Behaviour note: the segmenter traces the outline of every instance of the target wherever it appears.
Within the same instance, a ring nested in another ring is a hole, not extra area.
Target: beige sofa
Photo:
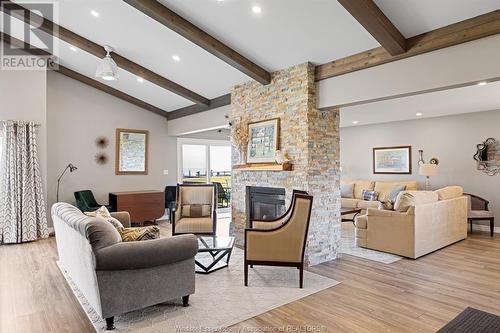
[[[405,190],[410,191],[415,191],[419,189],[416,181],[404,181],[392,182],[382,181],[360,180],[342,180],[341,184],[354,184],[353,198],[341,198],[341,206],[345,208],[362,208],[361,214],[365,215],[368,208],[378,208],[381,201],[387,201],[392,190],[398,186],[404,185],[406,186]],[[364,189],[369,190],[374,190],[378,192],[379,201],[368,201],[362,200],[362,193]],[[353,216],[345,216],[344,218],[350,219]]]
[[[391,253],[414,259],[466,238],[467,234],[467,199],[461,187],[453,186],[434,191],[406,191],[399,194],[393,211],[374,209],[368,209],[366,215],[360,216],[356,219],[355,228],[356,245],[362,247]]]

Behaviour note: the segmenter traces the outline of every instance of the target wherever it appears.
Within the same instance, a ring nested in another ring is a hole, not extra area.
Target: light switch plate
[[[169,173],[169,171],[167,170],[163,170],[163,174],[166,175],[170,174]]]

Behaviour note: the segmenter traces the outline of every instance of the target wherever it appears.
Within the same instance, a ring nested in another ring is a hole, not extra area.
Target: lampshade
[[[435,176],[437,175],[438,167],[436,164],[421,164],[419,167],[419,175],[430,177],[428,176]]]
[[[118,79],[119,75],[118,74],[118,67],[112,58],[110,54],[113,50],[113,48],[109,46],[105,45],[104,48],[108,54],[104,57],[101,61],[96,71],[96,77],[102,78],[103,80],[107,80],[109,81]]]

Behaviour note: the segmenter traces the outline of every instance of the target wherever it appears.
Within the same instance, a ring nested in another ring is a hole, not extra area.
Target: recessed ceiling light
[[[137,81],[140,83],[143,83],[144,81],[145,80],[141,77],[137,77]]]
[[[173,55],[172,58],[174,61],[179,62],[181,60],[179,56],[177,55]]]
[[[356,120],[351,122],[353,123],[351,124],[358,124],[358,121]]]
[[[256,14],[260,14],[262,12],[262,8],[259,6],[256,5],[252,7],[252,11]]]
[[[419,112],[415,114],[417,115],[416,116],[420,117],[421,115],[422,117],[423,113]]]
[[[70,46],[69,49],[74,52],[78,51],[76,50],[78,49],[74,46]]]
[[[479,82],[477,84],[478,86],[482,86],[487,85],[488,82],[484,81]]]
[[[93,15],[95,17],[99,17],[100,14],[96,11],[95,10],[91,10],[90,12],[92,16]]]
[[[223,2],[225,0],[217,0],[217,2]]]

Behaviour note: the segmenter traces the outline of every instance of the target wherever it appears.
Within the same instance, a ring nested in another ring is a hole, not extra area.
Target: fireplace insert
[[[263,221],[276,219],[284,214],[286,210],[285,201],[285,188],[262,187],[248,186],[246,188],[246,209],[247,227],[250,227],[250,221],[257,220]]]

